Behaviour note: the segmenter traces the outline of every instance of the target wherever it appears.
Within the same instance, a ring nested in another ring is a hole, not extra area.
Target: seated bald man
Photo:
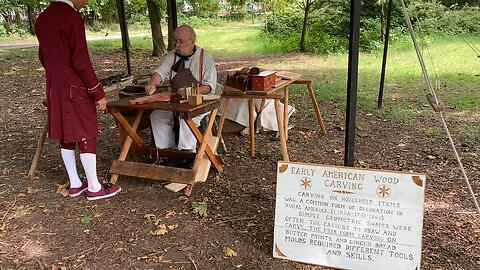
[[[175,29],[174,36],[174,40],[176,48],[169,52],[162,62],[153,72],[148,83],[145,87],[146,93],[150,95],[155,92],[156,86],[168,80],[173,91],[177,91],[179,95],[184,96],[184,87],[199,84],[201,95],[214,94],[217,81],[217,73],[213,57],[205,50],[195,45],[196,39],[196,35],[193,28],[188,25],[181,25]],[[196,145],[197,141],[195,137],[184,120],[179,118],[178,121],[179,127],[177,140],[173,129],[174,123],[174,117],[172,112],[157,110],[151,113],[150,118],[156,147],[159,149],[174,149],[192,152],[196,152]],[[207,113],[193,118],[194,123],[198,126]]]

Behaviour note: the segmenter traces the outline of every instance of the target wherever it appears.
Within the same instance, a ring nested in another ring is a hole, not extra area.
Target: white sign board
[[[390,269],[420,269],[421,247],[422,234],[425,175],[408,173],[360,169],[348,167],[336,167],[301,163],[279,162],[277,169],[277,187],[273,253],[274,257],[314,264],[347,269]]]

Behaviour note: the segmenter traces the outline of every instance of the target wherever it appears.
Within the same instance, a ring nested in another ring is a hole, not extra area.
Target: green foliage
[[[443,128],[439,127],[434,127],[430,128],[426,128],[424,132],[428,138],[434,139],[438,139],[445,138],[446,136],[445,132],[444,132]]]
[[[184,14],[178,14],[178,18],[177,16],[179,26],[180,25],[183,24],[189,24],[193,26],[195,28],[197,28],[205,26],[216,26],[224,24],[224,20],[220,18],[211,18],[192,16],[187,16]]]
[[[244,12],[232,12],[234,13],[230,13],[224,16],[225,19],[234,21],[238,21],[242,20],[246,18],[248,14]]]
[[[88,22],[98,21],[106,23],[110,23],[114,21],[118,21],[117,9],[115,0],[89,0],[87,5],[79,11],[85,16],[85,20]]]
[[[205,202],[192,202],[191,206],[192,208],[192,213],[201,217],[205,217],[208,216],[207,211],[207,203]]]
[[[1,51],[0,49],[0,57],[1,57],[6,60],[17,59],[36,59],[38,56],[38,49],[26,48],[20,48],[22,49],[7,50]]]
[[[318,6],[311,12],[307,25],[307,33],[305,39],[305,48],[307,52],[322,53],[335,53],[348,51],[348,41],[350,6],[348,1],[334,0],[319,8]],[[458,34],[463,33],[480,33],[480,9],[476,7],[470,7],[466,6],[460,9],[449,9],[434,1],[412,1],[408,6],[410,16],[415,27],[421,27],[425,34],[444,33]],[[291,6],[280,13],[266,15],[266,25],[264,32],[268,42],[286,51],[298,50],[299,46],[303,22],[303,10]],[[378,51],[384,46],[381,40],[381,9],[377,2],[365,1],[362,7],[360,38],[360,50],[369,52]],[[399,5],[394,5],[391,26],[391,40],[401,39],[406,31],[405,23]],[[387,14],[386,6],[383,13]]]
[[[148,14],[138,13],[134,14],[133,14],[127,22],[128,26],[128,30],[145,30],[149,31],[150,29],[150,23],[149,19]]]
[[[473,6],[480,6],[480,0],[439,0],[440,3],[447,7],[456,7]]]
[[[4,37],[7,36],[8,32],[7,31],[3,25],[0,25],[0,37]]]
[[[381,109],[376,110],[374,111],[374,115],[380,118],[385,119],[386,119],[397,122],[405,122],[413,118],[412,110],[412,106],[410,102],[408,101],[403,101],[405,102],[394,103]]]
[[[348,45],[348,35],[349,19],[348,6],[344,5],[342,0],[332,3],[326,7],[312,12],[309,17],[307,34],[305,38],[305,45],[306,51],[318,53],[322,53],[343,52]],[[303,24],[303,10],[296,8],[289,8],[279,14],[272,14],[266,17],[266,23],[265,34],[269,40],[269,43],[274,43],[274,39],[284,43],[283,48],[288,51],[298,50]]]
[[[127,0],[129,1],[125,1],[125,12],[127,16],[125,17],[130,18],[131,18],[135,16],[143,16],[148,15],[146,0]],[[157,6],[160,10],[165,11],[166,9],[166,1],[157,1],[159,0],[155,1],[155,2]]]
[[[383,48],[383,42],[381,42],[381,27],[379,21],[375,19],[371,18],[365,18],[361,20],[361,27],[360,36],[359,43],[360,41],[360,46],[364,51],[368,51],[372,52],[374,51],[378,51]]]
[[[466,122],[460,123],[457,127],[452,130],[452,133],[459,134],[461,134],[462,139],[469,141],[478,141],[480,137],[480,124],[478,123],[478,119],[474,122],[476,123]],[[464,156],[465,159],[468,156]]]
[[[89,215],[91,214],[88,214],[84,215],[82,218],[81,216],[80,223],[83,224],[90,224],[93,220],[94,219],[93,216]]]
[[[209,18],[216,17],[220,8],[219,5],[218,1],[214,0],[189,0],[188,2],[192,5],[192,10],[187,14],[189,15],[193,15],[193,16]]]
[[[465,7],[459,10],[447,10],[444,15],[444,21],[445,25],[444,28],[450,33],[460,34],[460,33],[464,34],[471,33],[480,33],[480,23],[479,25],[480,17],[480,7]]]
[[[435,1],[416,1],[411,3],[408,7],[409,12],[413,25],[422,30],[425,34],[442,33],[456,34],[467,33],[480,33],[480,25],[478,22],[480,19],[480,7],[472,7],[466,6],[460,9],[449,9]]]

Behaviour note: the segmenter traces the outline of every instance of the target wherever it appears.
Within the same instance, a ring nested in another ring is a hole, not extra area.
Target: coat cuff
[[[98,84],[91,88],[87,88],[88,94],[94,101],[98,101],[105,97],[105,93],[103,87],[104,86],[100,83],[98,83]]]

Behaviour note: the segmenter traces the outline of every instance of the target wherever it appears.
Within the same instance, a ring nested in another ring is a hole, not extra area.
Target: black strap
[[[191,53],[187,56],[183,56],[175,52],[175,56],[179,56],[179,60],[175,63],[172,65],[171,69],[177,73],[182,70],[185,69],[185,62],[189,60],[189,58],[195,54],[196,50],[196,46],[195,45]]]
[[[179,130],[180,126],[179,117],[179,113],[174,111],[173,112],[173,130],[175,138],[175,145],[179,146],[178,145],[179,139]]]

